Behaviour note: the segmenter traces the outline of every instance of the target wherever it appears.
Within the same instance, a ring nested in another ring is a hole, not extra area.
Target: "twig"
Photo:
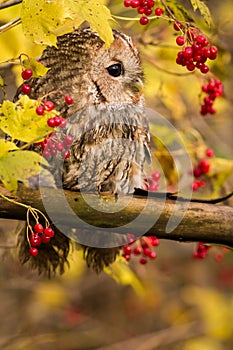
[[[17,5],[23,2],[21,1],[23,0],[9,0],[11,1],[7,1],[0,4],[0,10],[6,8]]]
[[[12,20],[12,21],[5,24],[0,27],[0,34],[12,28],[21,23],[21,18],[19,17],[15,18],[17,19]]]

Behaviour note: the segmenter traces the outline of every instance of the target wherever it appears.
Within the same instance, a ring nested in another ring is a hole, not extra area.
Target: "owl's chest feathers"
[[[148,146],[149,140],[148,127],[144,112],[143,106],[120,106],[116,104],[107,105],[103,105],[93,106],[79,112],[68,119],[68,132],[75,140],[70,151],[71,155],[66,165],[64,176],[64,182],[65,186],[74,190],[82,188],[91,189],[95,188],[116,193],[133,191],[133,187],[142,186],[142,177],[143,165],[149,153]]]

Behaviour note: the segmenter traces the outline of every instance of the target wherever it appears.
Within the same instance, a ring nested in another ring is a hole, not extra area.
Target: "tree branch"
[[[0,10],[6,8],[17,5],[23,2],[21,1],[23,0],[9,0],[11,1],[6,1],[1,3],[0,6]]]
[[[31,190],[21,185],[17,194],[18,201],[34,207],[40,210],[46,214],[51,221],[55,215],[56,219],[55,225],[59,224],[66,225],[71,228],[77,228],[77,216],[79,219],[78,229],[83,229],[86,223],[97,229],[98,227],[115,229],[116,233],[124,231],[124,226],[130,223],[130,232],[127,226],[124,233],[131,232],[136,234],[155,235],[160,238],[186,242],[200,242],[211,243],[233,247],[233,208],[229,206],[198,203],[187,203],[170,200],[165,201],[160,198],[147,198],[139,196],[120,196],[116,203],[112,196],[100,196],[93,194],[85,194],[84,196],[80,193],[47,188],[43,191],[43,202],[39,190]],[[26,208],[14,204],[0,198],[0,218],[20,219],[24,220],[26,216]],[[174,222],[182,220],[171,232],[167,228],[167,223],[172,216]],[[68,204],[69,210],[67,211],[63,199],[64,193]],[[49,216],[44,207],[45,202],[47,211],[49,205]],[[141,216],[141,220],[135,220]]]

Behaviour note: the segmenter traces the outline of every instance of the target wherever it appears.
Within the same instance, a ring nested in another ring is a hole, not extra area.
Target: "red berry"
[[[210,168],[210,164],[208,160],[206,159],[202,160],[201,160],[199,164],[200,168],[201,166],[202,171],[204,174],[208,173]]]
[[[71,156],[70,155],[69,151],[65,150],[63,150],[61,154],[63,158],[63,159],[67,159]]]
[[[44,229],[42,225],[43,224],[39,224],[39,223],[34,226],[34,231],[37,233],[42,233]]]
[[[157,256],[156,252],[152,251],[151,250],[149,257],[151,259],[155,259]]]
[[[152,9],[150,8],[145,8],[144,12],[146,16],[150,15],[152,13]]]
[[[209,67],[208,66],[203,64],[203,65],[200,70],[202,70],[200,71],[204,74],[208,73],[209,69]]]
[[[65,119],[64,118],[60,118],[60,122],[59,127],[61,128],[65,128],[67,123]]]
[[[139,263],[143,265],[147,263],[147,259],[143,257],[139,260],[141,262]]]
[[[143,249],[143,252],[145,256],[150,256],[151,252],[151,250],[148,246],[147,248]]]
[[[63,150],[64,147],[62,142],[57,142],[55,145],[56,149],[60,151]]]
[[[51,227],[47,227],[46,229],[45,227],[44,233],[45,235],[50,237],[50,238],[54,237],[54,233],[55,234],[53,229]]]
[[[139,14],[144,14],[145,10],[145,8],[143,7],[139,7],[138,6],[137,11]]]
[[[32,256],[37,256],[39,252],[37,248],[33,247],[32,246],[29,250],[29,254]]]
[[[149,21],[147,17],[143,16],[140,18],[140,24],[143,25],[147,25]]]
[[[124,251],[124,255],[130,255],[132,251],[131,247],[127,245],[127,247],[126,245],[123,249]]]
[[[193,173],[194,177],[200,177],[203,173],[202,168],[199,166],[197,167],[193,170]]]
[[[179,31],[183,28],[183,25],[182,24],[178,22],[174,22],[174,26],[173,24],[174,30]]]
[[[193,192],[194,191],[198,190],[199,186],[197,182],[193,182],[191,187],[192,187]]]
[[[54,108],[54,103],[53,102],[48,100],[49,101],[45,101],[44,103],[44,107],[46,111],[52,111]]]
[[[21,88],[21,91],[25,94],[29,94],[31,91],[31,86],[28,84],[23,84]]]
[[[47,159],[51,157],[51,154],[49,150],[45,149],[43,152],[43,157]]]
[[[131,5],[131,0],[124,0],[124,6],[126,7],[130,7]]]
[[[214,156],[214,150],[210,148],[208,149],[207,149],[205,153],[206,153],[206,156],[210,158]]]
[[[37,116],[38,115],[43,115],[45,110],[44,107],[40,106],[39,105],[36,109]]]
[[[28,69],[22,71],[21,75],[24,80],[27,80],[31,78],[33,73],[32,70],[28,68]]]
[[[130,261],[131,256],[129,255],[123,255],[126,261]]]
[[[52,237],[46,236],[44,233],[41,237],[41,241],[42,243],[46,243],[50,242],[51,238]]]
[[[132,8],[136,8],[140,5],[140,1],[138,0],[131,0],[131,6]]]
[[[30,235],[29,238],[30,245],[34,247],[37,246],[39,246],[41,243],[41,239],[39,235],[35,233],[35,234]]]
[[[73,104],[73,100],[72,96],[68,95],[67,96],[66,94],[65,99],[66,104],[70,105]]]
[[[176,41],[177,45],[182,46],[183,46],[185,42],[185,38],[182,36],[178,36],[176,39]]]
[[[49,118],[47,121],[48,126],[53,127],[57,126],[56,125],[54,118]]]
[[[73,142],[73,137],[69,135],[66,135],[63,141],[64,148],[65,147],[66,147],[70,146]]]
[[[152,175],[152,179],[157,181],[158,180],[160,179],[161,175],[160,171],[155,171]]]
[[[163,13],[163,9],[158,7],[158,8],[155,9],[155,15],[157,16],[161,16]]]
[[[55,116],[54,119],[55,126],[60,126],[61,120],[62,119],[58,116]]]
[[[137,246],[138,247],[135,247],[133,251],[134,255],[140,255],[141,253],[141,248]]]

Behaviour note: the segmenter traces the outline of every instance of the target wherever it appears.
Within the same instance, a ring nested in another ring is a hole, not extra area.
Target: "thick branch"
[[[116,203],[113,197],[105,196],[104,198],[94,194],[87,194],[83,195],[79,193],[48,188],[42,192],[43,201],[42,202],[40,190],[31,190],[21,186],[17,195],[20,201],[26,204],[34,207],[44,212],[53,223],[77,228],[77,216],[79,220],[78,228],[84,228],[85,222],[97,229],[98,227],[107,228],[115,228],[116,232],[124,233],[131,232],[138,234],[156,235],[157,237],[172,240],[191,242],[199,241],[224,245],[229,247],[233,247],[233,208],[229,206],[198,203],[190,203],[178,202],[171,200],[164,201],[158,198],[147,198],[139,196],[120,196]],[[4,200],[0,198],[0,218],[25,219],[26,209]],[[168,230],[167,222],[172,219],[173,223],[181,221],[178,225],[174,224],[174,230]],[[67,205],[64,204],[64,197],[67,201]],[[130,224],[130,230],[125,225]]]

